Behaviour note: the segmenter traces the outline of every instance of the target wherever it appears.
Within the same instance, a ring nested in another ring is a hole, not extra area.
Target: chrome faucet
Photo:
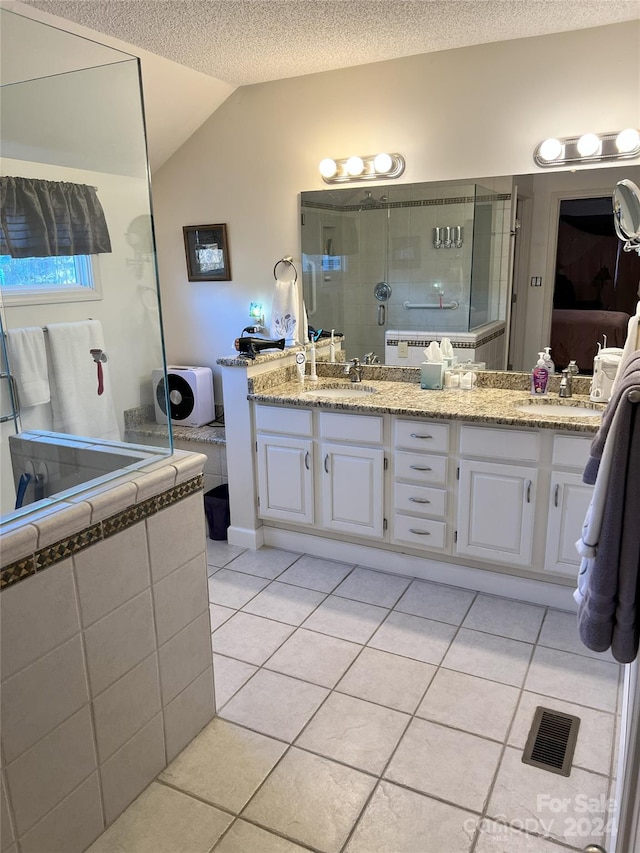
[[[371,352],[364,355],[363,364],[366,365],[373,365],[380,364],[380,359],[375,353]]]
[[[362,367],[358,358],[354,358],[344,366],[344,374],[349,376],[352,383],[360,383],[362,380]]]
[[[562,369],[562,377],[560,382],[559,393],[560,398],[572,398],[572,377],[573,373],[568,368]]]

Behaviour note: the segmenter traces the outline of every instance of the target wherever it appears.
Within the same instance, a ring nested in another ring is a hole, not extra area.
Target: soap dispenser
[[[539,357],[536,366],[533,368],[531,378],[531,395],[537,397],[542,396],[547,394],[549,378],[549,371],[545,363],[544,352],[539,352]]]
[[[550,350],[551,350],[550,346],[544,347],[544,354],[543,359],[544,357],[545,365],[550,375],[555,373],[555,365],[551,357]]]

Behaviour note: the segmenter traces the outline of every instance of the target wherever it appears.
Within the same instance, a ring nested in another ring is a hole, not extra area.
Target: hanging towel
[[[638,404],[630,401],[629,391],[640,391],[640,352],[632,354],[621,366],[616,389],[608,405],[601,427],[592,444],[591,454],[583,479],[587,482],[596,482],[594,494],[577,548],[583,557],[575,599],[579,602],[578,625],[581,640],[590,650],[604,652],[610,647],[615,658],[622,663],[631,662],[637,654],[639,629],[638,596],[640,573],[640,526],[638,522],[638,508],[640,504],[640,414]]]
[[[47,326],[51,359],[51,394],[55,431],[86,437],[120,441],[120,436],[108,379],[108,363],[105,367],[105,389],[103,395],[98,395],[97,366],[89,350],[96,349],[105,350],[101,322],[93,320],[83,322],[51,324]]]
[[[292,347],[297,343],[303,343],[302,335],[303,329],[300,328],[299,319],[299,299],[297,283],[295,280],[289,281],[283,281],[276,279],[272,304],[271,321],[271,335],[272,339],[286,338],[286,347]]]
[[[49,403],[50,399],[50,389],[44,333],[42,327],[29,327],[6,330],[9,353],[10,371],[15,378],[18,392],[18,402],[21,409]]]
[[[615,390],[619,375],[621,375],[622,366],[627,360],[636,350],[640,350],[640,302],[638,302],[636,308],[635,314],[628,320],[627,334],[621,357],[618,371],[612,384],[611,392],[612,396]]]

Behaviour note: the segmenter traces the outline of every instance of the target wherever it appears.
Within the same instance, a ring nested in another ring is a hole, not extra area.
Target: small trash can
[[[209,529],[209,538],[213,540],[227,540],[227,529],[230,524],[229,492],[227,484],[222,484],[205,493],[204,496],[204,507]]]

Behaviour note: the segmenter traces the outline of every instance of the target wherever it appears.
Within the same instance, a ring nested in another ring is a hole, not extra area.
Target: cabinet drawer
[[[460,439],[460,454],[472,456],[485,457],[492,459],[510,459],[520,461],[537,461],[539,453],[539,434],[505,428],[501,429],[470,426],[462,425]]]
[[[395,452],[395,475],[396,479],[411,480],[423,483],[445,484],[447,477],[447,457],[434,455],[402,452]]]
[[[359,443],[370,443],[381,444],[383,440],[383,418],[379,416],[356,415],[333,412],[321,412],[319,419],[321,438],[326,439],[344,441],[351,441]]]
[[[399,449],[414,450],[430,452],[441,452],[445,453],[448,451],[449,427],[447,423],[435,423],[416,420],[397,420],[395,424],[394,433],[395,447]]]
[[[394,519],[394,539],[428,549],[444,549],[446,545],[446,523],[427,519],[409,517],[401,514],[395,514]]]
[[[586,464],[589,454],[592,438],[587,438],[558,435],[554,437],[552,463],[555,466],[560,466],[573,467],[582,469]]]
[[[256,405],[255,410],[256,427],[258,431],[293,435],[312,436],[312,414],[310,410],[285,407]]]
[[[446,499],[447,495],[446,490],[410,484],[396,483],[394,487],[394,507],[396,511],[405,512],[410,512],[422,515],[441,517],[446,516]]]

